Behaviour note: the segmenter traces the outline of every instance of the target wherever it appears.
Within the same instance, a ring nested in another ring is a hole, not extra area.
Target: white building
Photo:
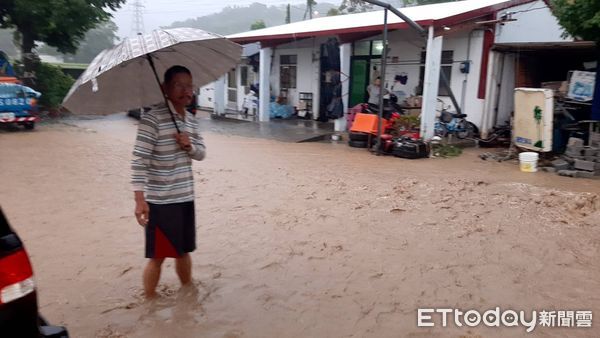
[[[591,43],[577,42],[563,36],[561,28],[545,2],[540,0],[467,0],[399,9],[404,14],[424,28],[427,33],[424,37],[393,13],[388,12],[389,44],[385,87],[401,96],[422,95],[422,134],[427,138],[432,136],[436,113],[439,108],[438,97],[447,105],[451,104],[448,91],[440,85],[439,76],[440,69],[448,76],[452,91],[462,110],[484,133],[496,124],[508,119],[513,108],[512,94],[515,86],[522,86],[529,70],[522,62],[524,55],[521,51],[536,52],[560,49],[570,53],[575,50],[582,52],[577,62],[584,61],[593,50]],[[366,86],[380,73],[384,11],[378,11],[339,16],[325,17],[231,35],[227,37],[241,44],[260,43],[260,62],[258,80],[260,87],[260,102],[268,102],[271,96],[284,96],[292,106],[306,108],[306,93],[312,94],[312,116],[316,118],[323,114],[332,95],[332,80],[338,70],[341,76],[342,98],[345,110],[366,99]],[[240,75],[230,75],[216,82],[215,111],[223,111],[227,107],[240,108]],[[268,105],[260,104],[260,121],[269,121]],[[538,86],[541,81],[561,80],[565,78],[546,78],[542,76],[530,81],[529,86]],[[557,58],[552,65],[560,68],[561,62]],[[236,78],[237,88],[229,85]]]
[[[226,111],[237,112],[241,111],[244,98],[250,89],[250,85],[258,82],[258,74],[254,70],[253,64],[260,49],[260,44],[253,43],[244,46],[242,54],[242,61],[236,68],[231,70],[219,81],[208,84],[200,88],[198,92],[198,104],[200,108],[212,110],[219,110],[222,114]],[[215,98],[222,102],[220,107],[218,102],[215,107]],[[218,86],[220,95],[214,91]]]

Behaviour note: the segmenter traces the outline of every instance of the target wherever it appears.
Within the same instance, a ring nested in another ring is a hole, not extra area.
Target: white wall
[[[214,83],[214,106],[213,111],[218,115],[222,115],[226,114],[227,102],[227,87],[225,83],[227,75],[225,74],[218,78]]]
[[[496,27],[496,34],[495,43],[502,43],[537,42],[548,42],[573,41],[571,38],[567,39],[562,38],[563,29],[559,24],[544,1],[540,0],[535,2],[516,6],[497,13],[498,19],[504,12],[517,12],[512,14],[512,18],[518,21],[508,22],[503,25],[498,24]]]
[[[199,104],[199,106],[203,108],[214,109],[214,82],[212,82],[204,86],[200,87],[198,100]]]
[[[484,31],[474,31],[471,37],[470,57],[467,53],[470,31],[453,34],[450,32],[444,37],[442,51],[453,50],[453,62],[450,86],[460,106],[463,89],[463,83],[466,78],[465,104],[462,108],[467,115],[468,120],[479,126],[481,122],[484,106],[484,100],[477,98],[480,79]],[[420,66],[420,57],[422,49],[425,45],[425,40],[410,32],[404,31],[394,31],[389,34],[390,51],[388,55],[388,65],[386,71],[386,83],[388,90],[393,87],[393,91],[402,90],[408,95],[414,95],[419,82]],[[394,84],[394,76],[405,71],[408,75],[407,85]],[[460,70],[460,63],[469,59],[471,60],[470,74],[463,74]],[[453,104],[448,96],[443,96],[444,106]],[[392,61],[392,57],[398,57],[399,61],[397,66]],[[378,36],[368,40],[376,40],[382,37]],[[453,105],[450,110],[454,110]]]
[[[393,31],[388,34],[389,42],[388,63],[386,67],[385,86],[388,90],[402,91],[409,95],[415,95],[415,90],[419,83],[420,61],[421,51],[427,42],[416,35],[402,31]],[[406,85],[394,82],[395,75],[405,72],[408,76]],[[373,65],[376,64],[380,72],[380,63],[375,60],[371,66],[371,75],[373,78]],[[376,36],[365,40],[380,40],[383,36]],[[392,62],[394,56],[398,58],[397,64]]]
[[[245,92],[245,87],[241,85],[241,68],[247,65],[248,69],[248,75],[249,85],[255,82],[258,82],[258,74],[252,71],[252,67],[248,65],[242,60],[242,63],[237,65],[236,70],[237,104],[237,111],[242,111],[244,99],[246,95]],[[212,82],[204,86],[200,87],[198,100],[199,106],[203,108],[214,109],[214,96],[215,84],[216,83]],[[225,94],[227,99],[228,83],[228,78],[229,77],[225,76]],[[230,107],[228,108],[232,109],[235,107]]]
[[[279,95],[280,91],[280,55],[297,55],[297,78],[296,89],[288,91],[288,104],[295,106],[299,105],[298,93],[303,92],[309,92],[313,93],[313,117],[317,116],[318,112],[320,96],[320,44],[324,42],[322,39],[307,39],[279,46],[275,48],[270,80],[271,80],[271,94],[275,96]]]
[[[484,31],[476,31],[471,34],[469,57],[467,53],[470,32],[466,32],[454,35],[445,36],[443,43],[443,50],[454,50],[454,61],[450,83],[451,87],[456,99],[460,104],[464,87],[465,92],[464,96],[465,98],[464,107],[461,107],[464,113],[468,115],[467,119],[480,127],[484,109],[484,99],[478,99],[479,84],[481,76],[483,44]],[[460,63],[471,59],[470,70],[469,74],[463,74],[460,70]],[[452,102],[449,97],[443,97],[444,102],[448,105]]]

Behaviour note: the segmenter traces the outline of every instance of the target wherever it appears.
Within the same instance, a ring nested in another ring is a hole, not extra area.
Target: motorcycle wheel
[[[443,138],[447,136],[448,132],[448,130],[445,124],[439,123],[435,125],[434,134],[436,136],[442,137]]]
[[[466,122],[468,121],[462,120],[464,121],[459,122],[456,129],[456,134],[457,138],[461,139],[472,138],[474,134],[474,130],[473,126],[475,126],[471,123]]]

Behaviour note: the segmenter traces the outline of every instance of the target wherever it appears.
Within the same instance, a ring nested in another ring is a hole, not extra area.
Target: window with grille
[[[441,64],[441,70],[446,76],[448,83],[451,83],[452,66],[454,61],[453,58],[453,50],[448,50],[446,51],[442,51]],[[425,69],[426,56],[426,52],[422,50],[421,57],[420,78],[420,82],[416,95],[423,95],[423,88]],[[438,96],[448,96],[449,94],[448,90],[443,84],[440,73],[440,78],[438,88]]]
[[[297,55],[280,55],[280,89],[296,89],[297,65]]]

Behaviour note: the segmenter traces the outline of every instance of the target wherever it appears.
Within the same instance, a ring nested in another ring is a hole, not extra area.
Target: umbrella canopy
[[[172,66],[179,65],[186,67],[191,71],[195,86],[200,87],[215,80],[236,66],[241,57],[242,47],[235,43],[219,35],[201,30],[189,28],[156,29],[149,34],[124,39],[121,43],[100,53],[74,84],[63,101],[63,106],[74,113],[85,114],[108,114],[158,103],[164,100],[163,96],[148,58],[151,57],[161,81],[165,71]]]

